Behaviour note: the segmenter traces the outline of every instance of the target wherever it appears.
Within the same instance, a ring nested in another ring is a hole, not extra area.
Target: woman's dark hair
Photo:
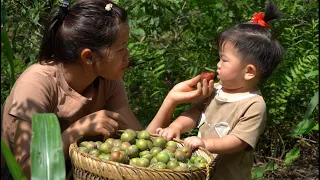
[[[219,37],[218,42],[220,50],[226,42],[230,42],[234,45],[242,59],[247,61],[256,65],[260,73],[260,80],[266,80],[270,76],[272,72],[279,64],[283,56],[284,50],[280,43],[276,40],[274,36],[269,30],[262,26],[257,23],[240,23],[229,29],[222,32]],[[276,6],[270,0],[266,6],[265,15],[263,20],[266,22],[270,22],[281,17],[282,13],[278,11]]]
[[[83,49],[87,48],[100,55],[100,50],[111,46],[116,40],[120,30],[120,25],[127,22],[127,15],[126,11],[110,1],[106,0],[77,0],[74,4],[67,9],[60,6],[51,16],[50,20],[46,27],[46,30],[43,37],[38,61],[41,63],[51,61],[53,60],[65,63],[74,63],[78,58],[79,60],[80,53]],[[112,3],[112,9],[108,11],[105,8],[108,3]],[[65,13],[61,12],[66,9]]]

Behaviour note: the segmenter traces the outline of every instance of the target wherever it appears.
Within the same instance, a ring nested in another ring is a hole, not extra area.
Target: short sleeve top
[[[31,122],[33,113],[55,113],[60,123],[61,133],[74,122],[79,119],[93,112],[104,109],[114,111],[129,104],[123,80],[108,80],[101,77],[96,78],[92,84],[87,88],[83,94],[80,94],[75,91],[68,85],[61,72],[61,68],[56,64],[48,64],[44,65],[37,63],[27,68],[20,76],[17,80],[5,102],[4,106],[2,128],[2,137],[8,145],[12,148],[16,126],[14,120],[15,117]]]

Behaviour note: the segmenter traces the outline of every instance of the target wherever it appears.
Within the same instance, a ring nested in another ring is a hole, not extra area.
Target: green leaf
[[[292,75],[294,79],[298,77],[297,76],[293,69],[290,69],[291,75]]]
[[[135,29],[131,29],[131,31],[132,35],[141,36],[145,36],[145,31],[143,29],[139,28]]]
[[[292,82],[292,80],[289,76],[285,75],[283,76],[290,82]]]
[[[262,178],[264,173],[265,168],[263,167],[255,167],[257,168],[253,168],[251,172],[252,176],[252,178]]]
[[[215,72],[215,70],[211,68],[207,67],[205,67],[205,70],[213,72]]]
[[[154,91],[156,92],[152,93],[150,97],[152,97],[156,95],[162,91]]]
[[[32,123],[33,135],[31,141],[31,169],[32,179],[58,179],[64,180],[66,177],[64,156],[62,146],[61,134],[60,127],[57,117],[51,113],[46,114],[34,114],[32,118]]]
[[[38,24],[39,18],[40,20],[39,13],[37,13],[34,18],[33,21],[34,24]]]
[[[307,120],[300,122],[294,130],[293,134],[291,135],[294,137],[299,135],[306,134],[311,131],[316,124],[315,121],[311,120]]]
[[[319,131],[319,124],[317,124],[311,129],[314,130]]]
[[[27,179],[24,174],[20,166],[16,160],[14,156],[7,146],[6,145],[2,139],[1,140],[1,153],[2,153],[4,157],[8,167],[12,175],[13,179],[18,180],[25,180]]]
[[[15,59],[13,54],[11,46],[7,33],[2,26],[1,31],[1,40],[3,44],[4,50],[4,52],[8,60],[10,67],[10,86],[12,87],[15,81],[15,77],[14,75],[15,73],[13,60]]]
[[[155,74],[155,77],[158,77],[164,73],[165,73],[165,70],[161,70],[163,71],[159,71],[159,72]]]
[[[159,56],[164,54],[166,51],[166,49],[160,49],[162,50],[157,50],[155,54],[155,56]]]
[[[265,169],[265,171],[272,171],[277,169],[278,167],[278,165],[273,161],[275,160],[270,160],[266,166]]]
[[[318,70],[316,70],[311,72],[310,72],[306,74],[305,75],[306,78],[308,78],[316,76],[319,74]]]
[[[306,111],[303,119],[297,126],[294,130],[293,134],[291,135],[294,137],[303,134],[305,134],[312,130],[312,129],[315,125],[316,124],[315,121],[311,120],[309,120],[309,118],[312,114],[312,113],[318,104],[318,97],[319,91],[316,91],[315,95],[314,96],[311,100]]]
[[[3,1],[1,1],[1,25],[4,25],[7,21],[7,16],[6,7],[4,5]]]
[[[165,64],[161,64],[160,66],[156,68],[153,72],[155,73],[160,70],[163,70],[165,66]]]
[[[286,155],[285,160],[285,164],[288,165],[290,164],[300,156],[300,149],[299,149],[295,147],[289,151]]]

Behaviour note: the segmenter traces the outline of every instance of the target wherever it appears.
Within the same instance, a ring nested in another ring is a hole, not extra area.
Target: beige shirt
[[[114,111],[127,105],[128,101],[125,89],[124,82],[121,80],[115,81],[106,79],[99,77],[86,89],[83,95],[78,93],[69,87],[61,72],[61,68],[54,64],[46,65],[34,64],[26,69],[19,77],[12,89],[4,104],[3,119],[1,133],[1,137],[5,142],[12,152],[14,148],[14,140],[16,129],[16,123],[13,117],[17,117],[30,122],[32,121],[32,115],[35,113],[53,113],[57,115],[62,132],[73,123],[77,120],[93,112],[104,109]]]
[[[251,179],[251,171],[253,164],[253,151],[260,135],[264,129],[266,121],[266,105],[261,95],[260,91],[237,99],[224,99],[219,96],[220,86],[216,89],[217,91],[207,101],[205,110],[199,123],[199,132],[198,136],[202,138],[219,138],[228,134],[233,135],[244,141],[249,145],[246,149],[230,154],[218,155],[215,169],[212,179],[225,180],[242,180]],[[218,87],[216,83],[214,87]]]

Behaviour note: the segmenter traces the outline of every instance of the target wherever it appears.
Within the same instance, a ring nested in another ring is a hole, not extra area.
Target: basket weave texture
[[[95,141],[101,141],[104,137],[98,136],[96,137],[81,137],[77,139],[74,143],[70,145],[69,152],[72,164],[73,170],[73,178],[76,180],[143,180],[187,180],[191,179],[194,180],[199,180],[210,179],[210,175],[211,175],[215,164],[215,160],[212,154],[205,149],[201,147],[191,153],[199,156],[203,156],[208,162],[207,167],[194,170],[190,170],[182,171],[167,169],[156,169],[141,167],[133,166],[129,165],[106,160],[91,156],[90,155],[79,150],[78,146],[82,141],[86,141],[90,140]],[[183,141],[176,139],[172,139],[177,142],[179,147],[184,146]],[[122,131],[118,131],[117,135],[120,135]],[[155,135],[151,135],[151,139],[157,136]]]

